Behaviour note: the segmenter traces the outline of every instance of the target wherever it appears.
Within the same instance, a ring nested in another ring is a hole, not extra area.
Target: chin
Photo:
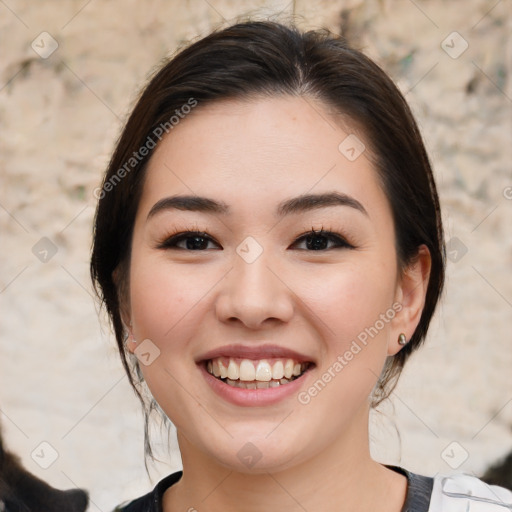
[[[274,456],[272,457],[263,457],[252,464],[248,462],[238,460],[238,458],[226,460],[216,459],[220,464],[227,469],[234,472],[250,475],[262,475],[270,473],[278,473],[294,467],[297,463],[294,456],[291,460],[284,457]]]
[[[270,472],[274,473],[286,470],[300,463],[300,460],[307,458],[306,454],[297,452],[297,449],[304,445],[290,444],[291,439],[276,439],[271,442],[267,439],[257,436],[251,436],[237,436],[235,440],[230,440],[229,445],[220,450],[211,451],[211,444],[208,450],[212,458],[222,466],[231,471],[246,474],[266,474]]]

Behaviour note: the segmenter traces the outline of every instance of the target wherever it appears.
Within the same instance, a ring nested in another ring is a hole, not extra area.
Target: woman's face
[[[387,357],[399,351],[397,340],[400,331],[411,337],[418,319],[409,311],[408,284],[398,276],[394,229],[390,206],[359,138],[340,128],[322,105],[302,98],[282,97],[243,101],[225,101],[198,107],[165,137],[151,158],[135,223],[131,258],[128,312],[136,342],[128,347],[138,355],[142,372],[155,399],[177,427],[184,460],[195,453],[240,471],[278,470],[290,467],[347,442],[367,442],[368,398]]]

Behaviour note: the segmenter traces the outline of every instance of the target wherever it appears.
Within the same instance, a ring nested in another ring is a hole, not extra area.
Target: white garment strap
[[[449,476],[437,475],[434,478],[434,483],[431,500],[428,512],[508,512],[512,511],[512,491],[495,485],[489,485],[474,476],[463,474],[457,474]]]

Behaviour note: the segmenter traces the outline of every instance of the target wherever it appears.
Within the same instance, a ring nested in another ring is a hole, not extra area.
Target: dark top
[[[401,512],[428,512],[433,486],[433,478],[419,475],[408,471],[402,468],[393,466],[386,466],[389,468],[406,476],[408,481],[407,493],[405,502]],[[163,512],[162,503],[164,492],[181,478],[183,472],[179,471],[166,477],[157,484],[153,491],[123,506],[116,508],[114,512]]]

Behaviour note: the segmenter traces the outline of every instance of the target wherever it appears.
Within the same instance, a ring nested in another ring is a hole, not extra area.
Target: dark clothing
[[[419,475],[408,471],[402,468],[391,466],[386,466],[391,469],[400,473],[407,477],[408,484],[406,500],[401,512],[428,512],[433,485],[433,478]],[[164,492],[181,478],[183,472],[179,471],[168,476],[159,482],[153,491],[140,498],[137,499],[124,506],[119,507],[113,512],[163,512],[162,503]]]

